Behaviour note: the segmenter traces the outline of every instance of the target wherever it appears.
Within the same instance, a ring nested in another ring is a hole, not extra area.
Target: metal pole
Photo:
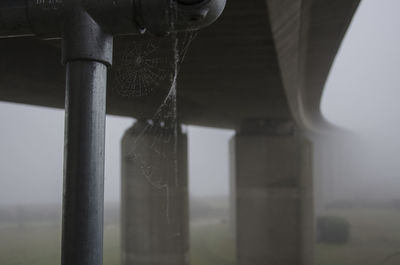
[[[103,229],[105,132],[107,67],[111,65],[112,51],[112,36],[107,34],[80,5],[75,2],[70,2],[63,39],[63,61],[66,66],[66,109],[64,171],[63,225],[62,232],[62,265],[102,265],[103,253]]]
[[[103,63],[87,61],[75,61],[67,64],[66,111],[65,166],[63,220],[62,265],[102,265],[103,247],[103,212],[104,190],[104,152],[105,130],[105,109],[107,68]]]

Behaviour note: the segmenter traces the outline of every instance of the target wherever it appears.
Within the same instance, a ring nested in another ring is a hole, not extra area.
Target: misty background
[[[353,131],[365,144],[363,151],[356,154],[360,165],[351,177],[341,176],[337,190],[342,185],[350,187],[347,191],[350,197],[374,196],[379,197],[390,197],[397,196],[400,185],[400,161],[398,153],[400,149],[400,125],[398,115],[400,111],[400,86],[400,39],[398,31],[400,24],[398,13],[400,9],[400,0],[363,0],[348,32],[336,59],[324,92],[322,103],[322,111],[325,117],[334,124]],[[52,109],[0,102],[0,204],[22,204],[61,203],[62,195],[64,116],[63,110]],[[189,183],[191,196],[200,197],[225,195],[229,194],[229,170],[228,141],[233,135],[234,131],[186,126],[189,137]],[[118,202],[120,194],[120,141],[124,131],[132,125],[133,119],[107,116],[106,145],[105,198],[106,202]]]
[[[349,149],[356,149],[352,157],[347,154],[347,158],[354,166],[351,175],[339,176],[335,189],[349,187],[343,196],[354,199],[377,199],[381,200],[399,197],[400,183],[400,137],[400,102],[400,38],[397,32],[400,27],[400,18],[398,14],[400,7],[400,1],[394,0],[362,0],[336,59],[325,88],[321,106],[322,113],[330,122],[354,132],[359,142],[348,146]]]

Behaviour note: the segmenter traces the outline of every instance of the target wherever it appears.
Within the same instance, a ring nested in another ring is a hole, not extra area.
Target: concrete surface
[[[309,129],[323,123],[319,109],[320,98],[324,84],[337,51],[358,4],[359,0],[229,0],[225,11],[222,16],[215,24],[200,32],[188,51],[185,62],[181,65],[178,83],[178,107],[180,119],[183,123],[215,127],[238,129],[244,120],[252,117],[269,118],[294,118],[300,126]],[[131,37],[118,37],[115,41],[114,67],[110,70],[107,103],[108,113],[139,118],[150,118],[161,103],[171,84],[171,64],[174,59],[171,39],[153,39],[149,36]],[[64,108],[64,70],[60,63],[59,41],[44,41],[26,38],[24,39],[0,39],[0,100],[61,108]],[[157,50],[149,56],[157,61],[149,68],[157,73],[154,78],[147,77],[151,93],[143,96],[127,96],[121,92],[121,74],[123,77],[122,92],[131,89],[132,79],[124,78],[130,73],[143,70],[143,65],[135,66],[134,59],[126,55],[143,41],[152,42]],[[180,46],[182,51],[186,39],[181,36]]]
[[[250,130],[243,130],[231,139],[233,171],[231,176],[235,185],[232,198],[233,208],[236,208],[236,224],[237,260],[239,265],[245,265],[249,264],[258,265],[272,264],[277,265],[313,265],[313,259],[314,232],[313,221],[311,147],[310,143],[299,135],[297,129],[290,126],[291,122],[271,123],[267,132],[265,125],[260,131]]]

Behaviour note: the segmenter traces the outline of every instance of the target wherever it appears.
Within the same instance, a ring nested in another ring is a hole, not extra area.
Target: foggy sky
[[[400,18],[397,14],[400,9],[400,0],[363,0],[337,57],[324,93],[322,108],[324,115],[333,122],[363,135],[373,147],[374,152],[369,167],[383,173],[378,176],[371,174],[365,177],[368,181],[362,182],[360,189],[367,190],[372,186],[376,186],[380,192],[393,192],[400,187],[400,162],[398,152],[400,148],[400,128],[398,114],[400,110],[400,72],[400,39],[399,35]],[[6,103],[0,103],[0,204],[17,203],[26,203],[61,202],[62,185],[64,114],[61,110]],[[196,196],[228,194],[228,140],[233,135],[233,131],[189,127],[190,191]],[[120,162],[119,146],[122,134],[132,123],[131,119],[107,116],[106,149],[105,201],[118,201],[120,194],[119,166]],[[373,160],[379,156],[379,161]]]
[[[60,203],[62,199],[63,153],[64,121],[64,111],[40,107],[35,107],[18,104],[0,103],[0,126],[2,136],[0,140],[0,204],[53,203]],[[224,195],[228,194],[228,141],[233,132],[226,130],[213,129],[189,126],[186,130],[189,136],[189,147],[190,193],[195,196],[203,196]],[[105,188],[105,200],[109,202],[118,201],[120,194],[120,141],[123,134],[133,123],[134,119],[107,116],[106,139]]]
[[[324,91],[322,102],[322,113],[332,122],[355,132],[365,141],[364,153],[359,154],[354,159],[361,160],[362,168],[358,169],[359,175],[355,174],[352,179],[341,181],[342,186],[350,184],[354,187],[355,196],[383,197],[388,196],[399,196],[400,184],[400,117],[400,100],[400,36],[398,32],[400,28],[400,18],[398,14],[400,7],[400,0],[363,0],[347,34],[337,57]]]

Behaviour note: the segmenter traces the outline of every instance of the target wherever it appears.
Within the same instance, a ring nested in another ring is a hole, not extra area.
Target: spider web
[[[165,80],[168,74],[168,62],[167,58],[158,56],[159,44],[156,40],[145,40],[137,41],[128,46],[122,57],[122,61],[115,73],[116,85],[116,92],[121,96],[131,98],[140,97],[148,95],[155,89],[160,86],[160,83]]]
[[[187,32],[171,38],[169,40],[177,43],[174,44],[174,59],[172,60],[160,50],[162,45],[161,40],[154,38],[150,38],[143,40],[138,40],[125,47],[121,61],[116,68],[115,77],[115,90],[118,95],[127,98],[136,98],[150,95],[164,83],[169,79],[177,78],[175,72],[179,71],[179,65],[183,62],[191,42],[197,34],[197,32]]]
[[[136,43],[130,52],[126,54],[124,68],[117,71],[120,87],[117,94],[128,98],[146,96],[161,88],[162,82],[168,81],[170,85],[166,96],[151,119],[137,120],[135,131],[124,144],[123,160],[136,168],[136,176],[128,176],[136,178],[144,178],[149,186],[156,191],[163,193],[165,218],[168,224],[175,223],[176,213],[181,202],[175,201],[180,199],[174,195],[183,185],[179,177],[178,160],[178,139],[180,130],[177,118],[177,78],[180,66],[184,59],[190,44],[196,35],[196,31],[169,37],[171,48],[174,52],[172,58],[161,57],[158,52],[159,46],[153,39],[145,42]],[[127,72],[131,73],[126,76]]]

